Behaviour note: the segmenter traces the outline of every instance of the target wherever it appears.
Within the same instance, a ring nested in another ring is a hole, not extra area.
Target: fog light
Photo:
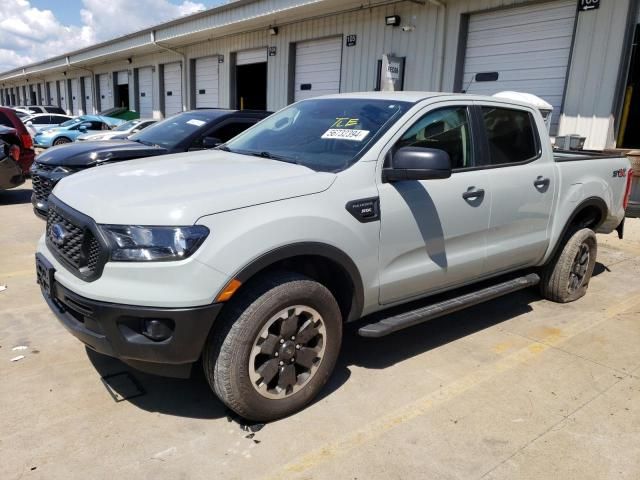
[[[142,334],[148,338],[155,341],[162,341],[168,339],[172,335],[173,331],[172,327],[167,321],[158,319],[145,319]]]

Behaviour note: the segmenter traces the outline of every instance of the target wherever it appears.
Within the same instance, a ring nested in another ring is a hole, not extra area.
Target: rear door
[[[478,117],[484,144],[482,161],[488,175],[491,192],[491,213],[489,230],[487,236],[487,257],[485,273],[492,274],[532,265],[539,261],[547,250],[551,212],[557,187],[556,170],[553,162],[544,155],[540,137],[532,109],[488,102],[477,102],[475,111]]]
[[[491,195],[487,171],[475,168],[479,155],[474,140],[475,134],[472,124],[472,110],[468,102],[443,102],[427,107],[413,117],[384,153],[387,163],[394,151],[402,147],[431,148],[446,150],[452,161],[453,174],[447,179],[419,181],[413,180],[379,184],[379,196],[381,217],[380,257],[380,304],[386,304],[404,300],[474,280],[482,274],[486,245],[486,234],[489,222]]]

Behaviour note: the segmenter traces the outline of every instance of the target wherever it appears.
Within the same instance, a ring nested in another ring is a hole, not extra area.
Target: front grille
[[[36,174],[32,174],[32,186],[33,192],[36,198],[40,202],[46,202],[55,184],[49,180]]]
[[[57,258],[67,265],[72,272],[81,278],[89,281],[98,278],[106,260],[106,251],[94,233],[95,225],[87,216],[84,222],[77,220],[85,216],[76,211],[68,215],[55,197],[51,197],[55,199],[51,204],[48,212],[46,232],[48,246]]]

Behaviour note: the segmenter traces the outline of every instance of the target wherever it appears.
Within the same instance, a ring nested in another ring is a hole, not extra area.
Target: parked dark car
[[[35,153],[33,146],[33,141],[31,136],[22,122],[11,108],[5,107],[0,107],[0,125],[14,129],[18,140],[18,144],[20,148],[19,163],[22,169],[23,175],[28,175],[30,168],[34,161]]]
[[[93,167],[115,162],[188,151],[212,148],[229,140],[272,113],[261,111],[213,109],[199,109],[180,113],[157,123],[130,137],[126,140],[89,141],[79,142],[53,147],[39,155],[31,170],[33,185],[32,201],[35,214],[46,219],[48,208],[48,197],[58,181],[71,174]]]
[[[25,182],[25,176],[20,161],[20,141],[15,129],[0,125],[0,191],[16,187]]]

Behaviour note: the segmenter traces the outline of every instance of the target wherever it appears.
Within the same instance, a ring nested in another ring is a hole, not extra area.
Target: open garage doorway
[[[266,48],[257,49],[237,52],[236,57],[235,83],[236,87],[235,104],[236,108],[242,110],[247,109],[262,110],[266,110],[267,106],[267,52]]]
[[[640,148],[640,25],[636,26],[632,49],[630,66],[626,88],[625,92],[624,101],[617,143],[617,148]]]
[[[124,108],[128,110],[130,108],[129,95],[129,78],[128,71],[124,71],[114,72],[114,107],[119,108]]]

